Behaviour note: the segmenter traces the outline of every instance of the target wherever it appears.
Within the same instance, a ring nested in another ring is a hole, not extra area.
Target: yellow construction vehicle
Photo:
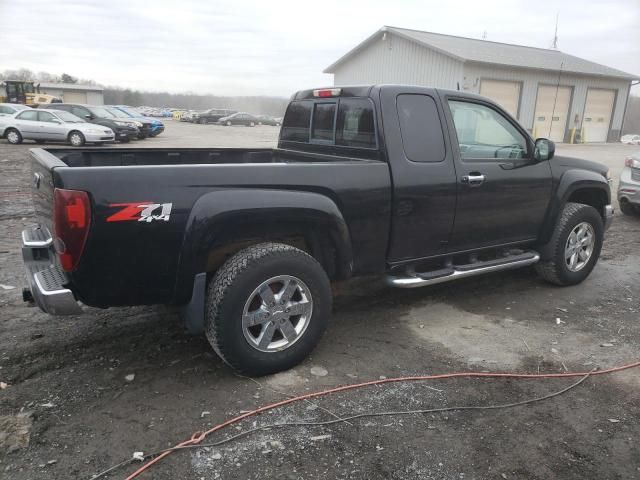
[[[0,85],[0,103],[15,103],[35,106],[40,104],[55,103],[61,102],[61,98],[51,95],[40,93],[40,86],[32,81],[12,80],[4,80]]]

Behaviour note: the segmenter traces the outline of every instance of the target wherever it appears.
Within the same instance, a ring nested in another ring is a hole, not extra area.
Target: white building
[[[76,103],[94,105],[104,105],[103,88],[95,85],[85,85],[66,83],[56,83],[40,82],[40,93],[53,95],[61,98],[64,103]]]
[[[577,140],[588,142],[618,141],[620,136],[631,83],[637,76],[554,50],[529,47],[392,27],[383,27],[323,71],[334,74],[334,85],[378,84],[388,83],[421,85],[477,93],[494,99],[515,117],[536,137],[547,137],[559,142]]]

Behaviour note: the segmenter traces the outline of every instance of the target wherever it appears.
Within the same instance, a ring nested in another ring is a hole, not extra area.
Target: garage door
[[[607,140],[612,113],[615,95],[615,91],[611,90],[597,89],[588,89],[583,121],[583,134],[585,142],[606,142]]]
[[[87,104],[87,96],[85,92],[71,92],[67,91],[63,93],[63,101],[66,103],[76,103]]]
[[[481,79],[480,94],[494,100],[515,118],[518,118],[518,111],[520,95],[520,83],[516,82],[489,80]]]
[[[538,88],[534,120],[533,133],[534,137],[541,137],[548,138],[556,142],[563,142],[564,140],[571,98],[571,87],[540,85]]]

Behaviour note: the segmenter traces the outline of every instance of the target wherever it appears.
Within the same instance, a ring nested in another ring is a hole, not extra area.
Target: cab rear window
[[[367,98],[356,98],[341,98],[331,102],[324,101],[316,102],[307,100],[291,102],[284,117],[281,133],[281,141],[328,144],[338,146],[372,149],[376,148],[375,124],[372,102]]]
[[[309,142],[309,133],[311,114],[313,102],[309,101],[300,101],[298,102],[291,102],[288,107],[284,118],[281,133],[281,139],[286,141]]]

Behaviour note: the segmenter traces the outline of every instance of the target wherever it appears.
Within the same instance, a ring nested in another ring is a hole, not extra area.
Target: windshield
[[[127,114],[128,116],[133,117],[142,117],[143,115],[135,110],[123,107],[119,107],[119,110]]]
[[[90,109],[93,114],[98,117],[109,118],[115,118],[115,114],[114,116],[107,108],[101,107],[91,107]]]
[[[78,117],[77,116],[65,111],[56,111],[55,114],[58,118],[67,123],[86,123],[85,120]]]
[[[110,108],[108,109],[104,109],[111,113],[114,117],[121,118],[127,118],[127,119],[131,118],[130,115],[129,115],[122,111],[118,109],[114,108]]]

